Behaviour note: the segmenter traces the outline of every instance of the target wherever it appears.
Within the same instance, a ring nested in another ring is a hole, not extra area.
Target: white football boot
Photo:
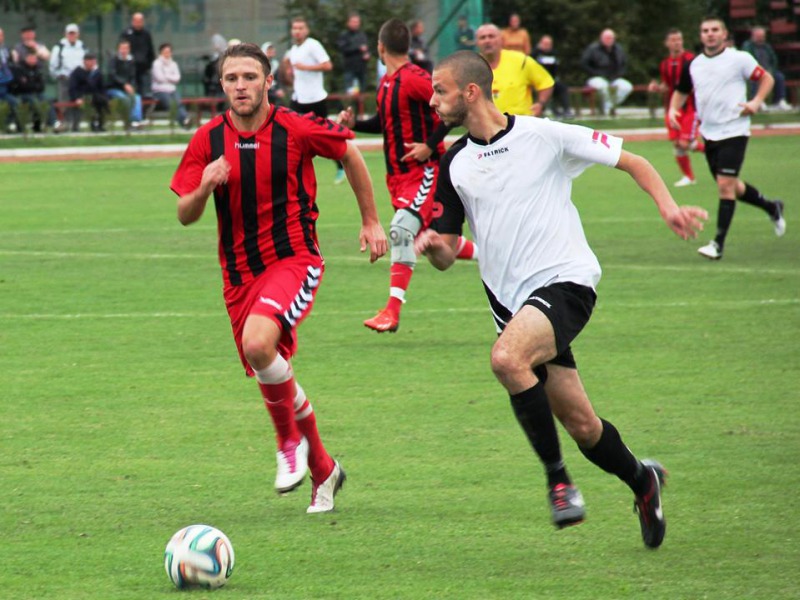
[[[308,514],[331,512],[334,508],[334,498],[346,479],[346,474],[337,461],[334,461],[334,467],[330,475],[322,483],[318,484],[312,480],[313,484],[311,502],[307,510]]]
[[[308,470],[308,458],[309,446],[305,437],[301,437],[299,443],[289,442],[285,443],[281,449],[276,453],[277,463],[277,469],[275,483],[275,488],[278,493],[283,494],[290,492],[299,486],[302,482]]]
[[[722,258],[722,251],[716,241],[713,240],[706,245],[698,249],[698,253],[707,258],[713,260],[718,260]]]

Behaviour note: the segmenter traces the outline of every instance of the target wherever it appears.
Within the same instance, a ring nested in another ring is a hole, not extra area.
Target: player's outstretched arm
[[[362,224],[359,236],[360,249],[363,253],[369,246],[370,252],[370,262],[374,262],[388,251],[388,244],[385,232],[380,222],[375,204],[373,189],[368,169],[362,155],[355,145],[348,141],[346,151],[341,161],[351,187],[356,197],[362,220]]]
[[[653,198],[663,219],[672,230],[683,239],[695,238],[698,232],[703,230],[703,223],[708,217],[707,212],[703,209],[693,206],[677,206],[662,178],[651,164],[643,157],[623,150],[616,168],[626,172],[634,179],[639,186]]]
[[[455,262],[457,254],[456,250],[458,237],[457,235],[449,234],[440,234],[430,229],[426,229],[419,234],[415,240],[415,251],[420,255],[425,255],[433,266],[437,269],[442,271],[448,268]]]
[[[209,197],[217,186],[227,183],[231,167],[224,157],[220,157],[206,166],[203,172],[200,185],[193,191],[179,198],[177,208],[178,219],[182,225],[189,225],[197,221],[202,215]]]

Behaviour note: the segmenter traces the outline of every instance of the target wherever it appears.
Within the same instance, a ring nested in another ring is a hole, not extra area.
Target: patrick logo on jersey
[[[598,142],[604,146],[610,149],[610,145],[608,141],[608,137],[607,134],[594,130],[592,136],[592,142],[596,144]]]
[[[500,155],[505,153],[509,151],[509,147],[502,147],[478,153],[476,158],[479,160],[485,157],[490,157]]]

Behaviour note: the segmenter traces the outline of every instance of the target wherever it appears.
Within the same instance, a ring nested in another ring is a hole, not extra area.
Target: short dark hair
[[[23,26],[20,30],[20,33],[22,33],[30,31],[35,31],[36,29],[36,27],[32,25],[25,25],[27,26]]]
[[[711,21],[718,21],[727,31],[727,25],[723,18],[719,16],[715,15],[705,15],[702,19],[700,24]]]
[[[222,79],[223,67],[225,62],[228,58],[239,57],[243,57],[252,58],[258,61],[261,65],[266,77],[271,73],[271,66],[269,60],[259,46],[251,43],[242,43],[229,46],[220,56],[218,62],[218,76]]]
[[[678,28],[673,27],[673,28],[668,29],[665,35],[665,39],[671,35],[680,34],[682,35],[682,31]]]
[[[300,22],[304,23],[308,26],[308,22],[307,20],[304,16],[300,15],[296,16],[291,19],[291,24],[292,24]]]
[[[384,46],[389,53],[395,55],[407,55],[410,45],[410,29],[401,19],[393,18],[385,22],[379,30],[378,39]]]
[[[471,50],[464,50],[453,53],[441,60],[436,67],[436,70],[447,68],[451,69],[454,79],[461,90],[471,83],[475,83],[480,88],[483,95],[486,99],[492,100],[492,91],[493,73],[490,65],[481,55]]]
[[[172,48],[172,44],[168,42],[163,42],[165,43],[160,44],[158,48],[158,52],[160,53],[166,48]]]

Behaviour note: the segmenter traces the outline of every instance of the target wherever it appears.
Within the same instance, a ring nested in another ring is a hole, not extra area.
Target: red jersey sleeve
[[[414,70],[414,76],[408,78],[409,88],[408,93],[409,97],[420,102],[429,103],[433,94],[432,83],[430,75],[424,69],[419,68]]]
[[[338,160],[345,154],[347,147],[347,140],[352,139],[356,136],[353,131],[328,119],[317,117],[310,113],[300,117],[298,129],[302,132],[302,136],[307,149],[312,155]]]
[[[178,167],[172,178],[170,189],[180,197],[184,196],[198,188],[201,182],[204,169],[211,161],[210,145],[208,132],[203,128],[195,133],[185,151]]]

